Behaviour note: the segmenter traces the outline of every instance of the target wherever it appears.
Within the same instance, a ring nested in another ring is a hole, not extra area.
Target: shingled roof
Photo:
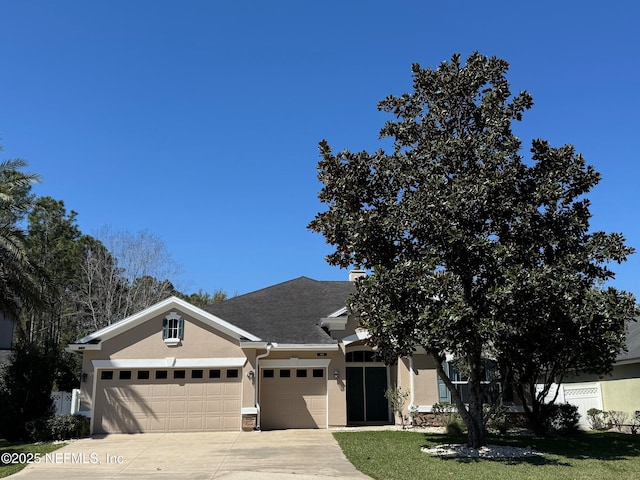
[[[347,281],[317,281],[305,276],[291,280],[205,307],[206,311],[259,337],[264,341],[285,344],[330,344],[337,343],[318,325],[321,318],[326,317],[344,307],[348,296],[354,291],[354,283]]]
[[[615,362],[622,362],[627,363],[640,361],[640,317],[635,317],[634,321],[629,322],[626,339],[626,351],[618,355]]]

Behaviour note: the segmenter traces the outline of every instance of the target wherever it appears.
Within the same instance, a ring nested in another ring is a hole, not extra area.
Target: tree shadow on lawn
[[[588,433],[581,432],[568,436],[545,437],[527,436],[490,436],[488,443],[491,444],[532,449],[546,456],[507,458],[479,458],[457,457],[440,457],[464,463],[470,463],[482,460],[510,464],[517,464],[526,463],[534,465],[571,465],[565,462],[547,458],[546,455],[554,455],[577,460],[589,460],[587,459],[610,461],[624,460],[640,456],[640,436],[619,433],[607,432]],[[426,448],[445,443],[466,443],[466,437],[454,436],[439,434],[425,434],[425,439],[429,442]]]
[[[574,467],[570,463],[548,458],[544,456],[508,458],[489,458],[485,457],[481,458],[457,457],[444,457],[439,457],[444,461],[456,461],[456,463],[467,464],[471,464],[483,462],[484,463],[488,462],[505,465],[519,465],[526,464],[536,466],[547,466]]]

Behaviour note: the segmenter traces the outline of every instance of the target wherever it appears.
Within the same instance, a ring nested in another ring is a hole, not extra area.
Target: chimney
[[[353,282],[358,278],[366,276],[366,271],[361,269],[354,269],[349,272],[349,282]]]

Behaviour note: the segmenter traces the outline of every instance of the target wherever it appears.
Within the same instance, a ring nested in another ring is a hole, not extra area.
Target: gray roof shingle
[[[345,306],[347,298],[355,289],[353,282],[345,281],[317,281],[304,276],[207,306],[203,309],[259,337],[264,341],[286,344],[331,344],[336,343],[318,324],[321,319]]]
[[[633,360],[640,361],[640,317],[635,317],[634,321],[629,321],[626,340],[626,351],[618,355],[615,362],[628,362]]]

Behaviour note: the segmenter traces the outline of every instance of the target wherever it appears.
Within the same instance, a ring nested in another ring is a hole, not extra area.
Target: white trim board
[[[295,367],[306,368],[324,368],[328,367],[331,361],[330,359],[307,359],[292,358],[288,359],[261,360],[259,368],[291,368]]]

